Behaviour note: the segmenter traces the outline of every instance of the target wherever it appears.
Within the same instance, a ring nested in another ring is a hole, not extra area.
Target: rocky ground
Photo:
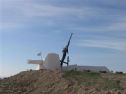
[[[25,71],[18,74],[14,76],[7,78],[1,79],[0,82],[0,94],[126,94],[126,75],[122,74],[102,74],[96,73],[78,72],[74,71],[64,72],[56,71],[58,70],[53,71],[43,70],[36,71],[30,70],[32,71]]]

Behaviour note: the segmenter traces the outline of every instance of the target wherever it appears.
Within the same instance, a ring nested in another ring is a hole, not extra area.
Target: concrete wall
[[[28,62],[28,64],[42,64],[43,62],[43,60],[33,60],[29,59]]]

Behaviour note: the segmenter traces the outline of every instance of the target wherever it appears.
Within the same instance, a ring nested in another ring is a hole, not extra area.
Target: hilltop
[[[46,70],[42,70],[36,71],[31,70],[29,71],[25,71],[11,77],[0,80],[0,94],[126,94],[126,74],[119,74],[107,73],[105,74],[101,73],[85,72],[73,71],[61,72],[57,70],[53,71]]]

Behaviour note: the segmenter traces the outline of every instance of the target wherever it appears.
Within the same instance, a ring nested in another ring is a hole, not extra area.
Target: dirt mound
[[[102,86],[98,82],[96,87],[96,83],[93,82],[95,85],[90,84],[89,86],[85,84],[85,80],[81,80],[79,79],[84,79],[86,78],[84,74],[84,78],[77,74],[75,77],[76,72],[75,74],[71,73],[75,76],[71,76],[71,74],[67,72],[68,73],[58,71],[40,70],[38,71],[28,71],[22,72],[14,76],[1,80],[0,81],[0,94],[126,94],[126,88],[120,89],[116,88],[111,89],[107,88],[99,88]],[[86,77],[89,78],[90,80],[90,77]],[[88,82],[87,79],[86,81]],[[106,75],[105,76],[106,78]],[[78,78],[79,77],[81,78]]]

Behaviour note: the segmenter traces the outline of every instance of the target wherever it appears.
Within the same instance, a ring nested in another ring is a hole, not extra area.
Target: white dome
[[[45,59],[44,63],[44,67],[47,69],[51,69],[52,70],[56,69],[60,69],[60,59],[58,54],[54,53],[49,53]]]

